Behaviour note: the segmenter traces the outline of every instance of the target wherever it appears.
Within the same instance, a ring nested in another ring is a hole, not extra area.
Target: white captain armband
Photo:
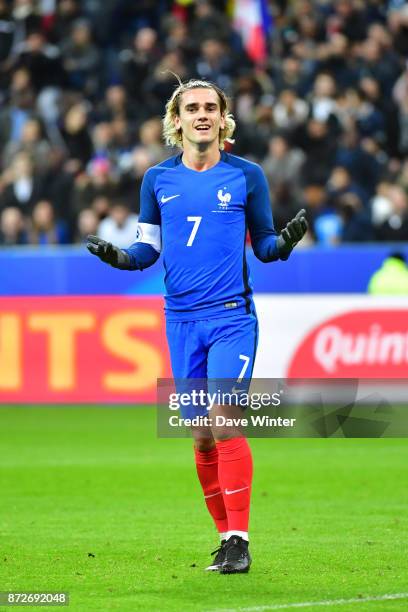
[[[136,242],[139,243],[150,244],[159,254],[161,251],[161,229],[160,225],[156,225],[147,223],[139,223],[138,225]]]

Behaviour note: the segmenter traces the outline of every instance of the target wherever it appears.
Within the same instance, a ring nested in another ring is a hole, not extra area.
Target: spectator
[[[8,142],[20,141],[23,127],[27,120],[32,117],[34,113],[33,109],[35,99],[29,71],[25,69],[18,69],[13,72],[11,80],[9,104],[4,107],[0,112],[0,145],[4,148]]]
[[[97,217],[99,222],[108,216],[109,212],[110,205],[110,201],[108,197],[104,195],[98,195],[91,201],[91,208],[95,213]]]
[[[180,52],[185,63],[190,64],[198,53],[198,42],[200,39],[190,33],[187,24],[179,18],[171,16],[163,23],[167,34],[165,42],[165,47],[166,51],[171,51],[175,50]],[[203,34],[200,31],[200,36]]]
[[[367,20],[364,11],[364,4],[359,4],[355,3],[351,0],[337,0],[333,3],[334,12],[327,22],[327,28],[330,33],[336,32],[340,32],[346,36],[348,40],[355,42],[364,40],[366,35],[367,27]]]
[[[116,119],[123,119],[132,122],[136,121],[137,117],[129,101],[128,94],[123,85],[117,84],[109,86],[106,90],[103,102],[96,108],[96,122],[110,122]]]
[[[34,89],[37,94],[47,87],[61,87],[65,85],[66,81],[66,76],[62,65],[60,49],[57,46],[48,44],[43,32],[39,29],[31,32],[23,42],[16,48],[16,55],[15,64],[17,68],[25,68],[29,71]]]
[[[229,41],[232,35],[232,29],[225,15],[218,11],[209,0],[200,0],[196,3],[191,31],[191,36],[193,40],[200,44],[204,41],[204,38],[218,40],[225,43]]]
[[[280,129],[284,129],[290,132],[301,126],[306,122],[309,112],[309,108],[307,103],[296,95],[295,90],[286,89],[281,91],[278,101],[273,110],[273,117],[275,125]]]
[[[162,126],[160,117],[154,117],[144,122],[141,126],[139,132],[139,139],[140,145],[146,149],[153,163],[157,163],[167,158],[169,153],[169,150],[165,148],[162,136]]]
[[[264,160],[262,165],[269,183],[272,195],[272,201],[274,204],[274,215],[278,214],[275,206],[277,191],[281,189],[284,184],[288,190],[288,198],[291,203],[289,210],[285,211],[285,217],[289,219],[298,208],[298,203],[301,196],[301,172],[302,166],[305,160],[305,155],[300,149],[290,148],[288,139],[284,135],[278,134],[270,138],[269,147],[269,153]]]
[[[10,246],[26,244],[27,242],[27,234],[24,217],[21,211],[15,207],[7,207],[0,212],[0,246]]]
[[[158,43],[158,34],[151,28],[146,27],[140,29],[134,37],[132,47],[123,49],[119,55],[119,59],[123,81],[124,85],[132,100],[140,104],[140,108],[143,109],[145,102],[143,85],[151,74],[162,55]]]
[[[324,185],[316,182],[309,182],[305,184],[303,191],[303,198],[302,207],[304,207],[312,220],[316,218],[321,214],[331,209],[330,200]]]
[[[56,12],[52,29],[51,37],[55,45],[60,41],[64,41],[68,40],[72,30],[73,23],[81,17],[81,14],[78,0],[60,0],[56,6]]]
[[[406,260],[403,254],[399,252],[393,252],[385,259],[382,265],[371,277],[368,286],[368,292],[372,295],[397,295],[404,296],[408,295],[408,268],[406,264]]]
[[[377,80],[380,84],[381,88],[385,95],[390,95],[392,90],[393,84],[400,73],[400,66],[398,59],[392,51],[384,52],[377,40],[368,38],[360,45],[358,58],[359,62],[359,74],[360,78],[367,76],[371,76]]]
[[[314,230],[317,241],[319,244],[327,246],[334,246],[340,244],[342,237],[342,222],[339,214],[333,210],[328,210],[317,216],[314,222]]]
[[[13,43],[14,45],[18,42],[24,40],[33,31],[39,30],[41,27],[41,15],[40,15],[36,5],[37,3],[32,0],[14,0],[12,10],[12,15],[14,22],[14,39]]]
[[[9,3],[5,0],[0,0],[0,65],[4,63],[9,57],[12,47],[15,28],[15,24],[12,18]]]
[[[366,242],[374,239],[374,232],[371,223],[369,212],[365,209],[364,204],[359,196],[351,191],[347,191],[335,199],[336,208],[342,224],[340,242]]]
[[[31,244],[44,245],[61,244],[65,244],[69,242],[69,238],[67,228],[64,222],[55,219],[55,213],[52,204],[47,200],[41,200],[35,204],[33,209],[30,232],[30,240]]]
[[[138,215],[131,213],[127,204],[120,201],[115,201],[111,206],[108,216],[100,223],[96,234],[102,239],[112,243],[121,248],[127,247],[136,240],[138,225]]]
[[[200,44],[200,53],[195,64],[195,73],[202,79],[211,81],[215,83],[222,89],[228,92],[232,91],[232,78],[237,75],[237,67],[230,50],[227,45],[220,40],[215,38],[207,38]]]
[[[251,71],[246,74],[243,74],[238,77],[235,84],[234,105],[234,114],[240,126],[245,125],[252,125],[253,122],[256,115],[256,106],[263,101],[261,99],[264,93],[265,94],[264,88],[256,77]],[[270,82],[271,87],[269,93],[272,93],[272,83]],[[270,98],[269,103],[269,107],[271,106],[270,102],[274,99]]]
[[[127,170],[121,177],[120,184],[120,189],[121,199],[127,202],[130,208],[138,214],[140,211],[140,190],[144,174],[151,165],[152,165],[153,161],[149,148],[142,146],[138,146],[132,151],[131,162]]]
[[[320,73],[316,78],[314,84],[311,99],[311,116],[318,121],[327,122],[334,113],[335,107],[336,85],[332,76],[326,73]]]
[[[408,11],[406,2],[402,2],[398,3],[394,3],[394,7],[391,2],[389,5],[387,19],[387,24],[393,39],[393,47],[399,54],[407,59],[408,57]]]
[[[378,227],[376,231],[378,239],[384,241],[399,241],[403,242],[408,240],[408,197],[404,190],[398,186],[391,186],[388,190],[388,195],[391,205],[391,213],[384,223]]]
[[[399,152],[402,154],[408,154],[408,60],[404,71],[396,82],[393,89],[393,98],[398,107],[398,113],[400,133],[399,144]]]
[[[338,87],[345,89],[354,85],[358,77],[358,69],[355,58],[355,50],[346,36],[338,31],[330,35],[327,41],[319,45],[316,54],[316,59],[320,68],[332,75]]]
[[[51,162],[51,147],[49,143],[44,137],[42,125],[38,119],[33,118],[26,121],[22,129],[21,139],[16,142],[10,141],[5,148],[3,158],[3,165],[7,167],[11,164],[13,159],[18,153],[23,152],[27,154],[33,161],[35,170],[43,174],[50,168]]]
[[[368,199],[366,193],[357,183],[353,182],[352,178],[347,168],[343,166],[335,166],[330,175],[327,185],[327,190],[333,201],[346,194],[353,194],[359,199],[361,204],[366,208],[368,207]]]
[[[405,159],[402,166],[401,170],[399,174],[398,182],[401,187],[403,188],[407,195],[408,195],[408,159]]]
[[[391,184],[382,180],[377,186],[376,193],[370,202],[372,224],[374,228],[380,226],[390,218],[393,208],[389,195]]]
[[[333,204],[323,184],[315,181],[306,184],[303,192],[304,198],[302,205],[307,211],[308,217],[312,221],[311,225],[315,240],[320,244],[332,246],[340,243],[341,239],[341,219],[339,215],[333,207]]]
[[[374,192],[381,170],[380,162],[367,150],[363,149],[360,143],[359,134],[354,123],[352,121],[349,129],[345,130],[341,136],[340,141],[335,154],[335,164],[346,169],[352,179],[359,188],[365,191],[364,199],[368,196],[372,196]]]
[[[186,79],[188,75],[186,66],[183,62],[180,51],[174,50],[166,53],[157,64],[150,78],[146,79],[145,90],[150,101],[150,115],[155,115],[161,113],[167,100],[174,89],[175,83],[175,74],[182,79]]]
[[[299,132],[295,141],[298,145],[306,154],[306,159],[302,169],[302,175],[310,180],[320,183],[327,180],[333,166],[336,153],[336,144],[329,130],[328,124],[314,119],[310,119],[307,123]]]
[[[45,188],[43,180],[39,175],[34,173],[34,166],[32,160],[28,154],[24,152],[20,152],[14,158],[11,165],[6,172],[6,186],[0,200],[1,203],[0,208],[14,207],[19,209],[24,216],[29,216],[33,209],[34,203],[45,196]]]
[[[112,136],[112,145],[114,153],[116,168],[119,175],[124,168],[128,167],[130,159],[135,137],[129,123],[124,119],[118,117],[111,122]]]
[[[93,150],[92,140],[90,138],[87,126],[87,114],[83,104],[78,103],[72,106],[65,115],[62,128],[61,133],[66,149],[66,154],[69,159],[77,160],[82,167],[86,165],[92,156]]]
[[[289,55],[280,61],[275,61],[273,65],[273,78],[276,94],[279,95],[282,91],[287,89],[295,91],[300,96],[304,95],[307,90],[305,71],[300,59],[294,56]]]
[[[359,87],[365,98],[369,102],[381,113],[384,123],[384,134],[380,136],[380,144],[386,152],[392,155],[398,154],[399,127],[398,120],[396,122],[396,117],[398,117],[398,108],[392,97],[384,96],[379,82],[370,76],[366,76],[361,79],[359,83]]]
[[[77,223],[77,226],[75,234],[75,243],[85,243],[88,235],[95,235],[97,234],[100,221],[98,215],[93,208],[86,208],[79,212]]]
[[[116,160],[116,152],[114,144],[114,137],[112,123],[105,121],[95,125],[92,132],[93,158],[96,159],[105,159],[114,164]]]
[[[83,19],[77,19],[72,25],[71,33],[62,50],[63,64],[65,70],[67,74],[68,83],[71,88],[81,91],[91,98],[96,95],[99,89],[100,81],[100,52],[92,40],[91,28],[89,22]]]
[[[296,33],[293,37],[292,41],[291,50],[293,54],[304,62],[305,71],[311,76],[314,72],[316,68],[316,61],[318,54],[319,45],[324,39],[324,33],[322,30],[321,23],[315,13],[302,14],[297,20],[296,26]]]
[[[110,199],[117,195],[118,187],[118,180],[113,176],[112,165],[106,158],[96,158],[87,166],[87,172],[82,172],[76,177],[72,197],[71,204],[72,210],[75,216],[84,208],[88,208],[94,200],[98,197],[106,198]]]

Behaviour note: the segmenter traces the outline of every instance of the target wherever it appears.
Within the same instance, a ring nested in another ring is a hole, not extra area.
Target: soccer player
[[[286,259],[307,230],[305,211],[301,210],[278,235],[273,226],[268,186],[263,172],[258,165],[225,152],[223,143],[232,137],[235,126],[224,92],[213,83],[191,79],[188,83],[180,83],[167,103],[163,126],[166,144],[180,146],[182,152],[149,169],[144,177],[141,189],[141,209],[136,242],[127,249],[120,249],[94,236],[88,236],[88,250],[106,263],[123,270],[142,270],[154,264],[162,252],[165,271],[166,294],[165,299],[166,329],[174,379],[236,380],[239,387],[248,386],[253,370],[258,338],[258,327],[245,253],[245,240],[248,227],[255,256],[264,262]],[[196,467],[208,510],[220,535],[221,544],[209,569],[225,574],[248,572],[251,562],[248,546],[248,529],[252,474],[252,455],[247,441],[238,428],[192,427]],[[219,405],[212,408],[209,416],[230,415],[240,407]],[[205,406],[197,411],[203,416]]]

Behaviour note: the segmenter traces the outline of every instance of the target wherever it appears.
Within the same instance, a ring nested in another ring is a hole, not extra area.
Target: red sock
[[[202,487],[207,507],[215,523],[217,529],[219,533],[226,533],[228,529],[227,515],[224,503],[223,495],[218,480],[218,452],[216,447],[208,451],[200,451],[195,448],[195,459],[198,477]]]
[[[248,532],[251,487],[253,470],[251,450],[245,437],[237,437],[231,439],[223,440],[216,443],[218,454],[218,476],[223,495],[228,521],[228,532],[234,531]]]

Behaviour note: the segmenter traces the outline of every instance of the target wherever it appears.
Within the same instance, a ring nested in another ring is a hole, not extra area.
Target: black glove
[[[94,235],[87,235],[87,247],[90,252],[100,258],[104,262],[111,265],[113,267],[125,270],[130,270],[130,259],[128,254],[110,243],[105,241]]]
[[[289,221],[278,237],[277,241],[277,245],[280,259],[287,260],[291,252],[296,245],[303,237],[307,231],[308,227],[308,223],[305,217],[306,212],[305,209],[301,209],[293,219]]]

